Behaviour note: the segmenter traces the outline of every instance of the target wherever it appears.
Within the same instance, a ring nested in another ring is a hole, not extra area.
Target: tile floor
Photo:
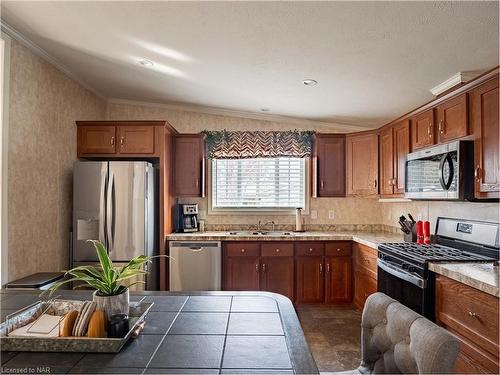
[[[323,306],[308,306],[304,305],[297,307],[297,313],[310,348],[317,365],[320,372],[326,372],[345,371],[354,369],[358,367],[360,363],[360,333],[361,313],[350,306],[341,306],[337,307]]]

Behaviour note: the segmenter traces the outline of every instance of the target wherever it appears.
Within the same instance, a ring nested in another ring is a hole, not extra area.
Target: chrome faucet
[[[270,224],[272,225],[272,229],[273,233],[275,230],[275,222],[273,221],[268,221],[264,223],[262,223],[259,219],[258,226],[257,224],[258,231],[261,231],[261,226],[266,226],[264,225]]]

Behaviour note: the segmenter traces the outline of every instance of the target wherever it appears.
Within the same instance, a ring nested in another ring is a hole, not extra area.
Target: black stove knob
[[[405,263],[402,264],[402,269],[405,270],[407,270],[409,267],[409,265]]]
[[[416,267],[412,266],[409,266],[407,270],[410,272],[415,272],[416,271]]]

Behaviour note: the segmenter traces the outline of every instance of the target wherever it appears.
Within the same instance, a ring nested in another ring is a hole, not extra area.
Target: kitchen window
[[[298,207],[305,208],[307,191],[306,193],[307,180],[306,165],[307,158],[289,157],[274,157],[270,158],[222,159],[212,159],[211,172],[211,210],[223,210],[268,211],[289,211]]]

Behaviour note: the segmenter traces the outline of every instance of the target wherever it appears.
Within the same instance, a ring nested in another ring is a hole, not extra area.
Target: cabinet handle
[[[481,180],[481,169],[479,165],[477,165],[475,169],[474,175],[476,180],[479,181]]]
[[[395,186],[397,185],[397,180],[395,177],[392,182],[392,185]]]
[[[311,248],[309,248],[309,252],[312,252],[314,250]]]
[[[266,272],[266,266],[264,262],[262,265],[262,271],[265,272]]]
[[[330,264],[328,263],[326,264],[327,268],[327,273],[330,273]]]
[[[342,250],[339,248],[337,248],[336,251],[339,252]]]
[[[479,317],[476,313],[469,311],[468,310],[468,315],[473,318],[479,318]]]
[[[433,134],[432,123],[429,123],[428,128],[428,136],[431,137],[432,137]]]
[[[110,139],[110,144],[113,145],[115,144],[115,138],[113,135]]]
[[[374,188],[377,188],[377,181],[375,178],[374,183]]]
[[[445,125],[444,120],[440,120],[439,125],[439,130],[440,134],[444,134],[445,132]]]
[[[320,184],[321,189],[325,188],[324,187],[324,181],[322,180],[321,179]]]
[[[246,249],[242,248],[241,251],[243,253],[245,253]]]
[[[255,266],[256,272],[259,272],[259,264],[256,264]]]
[[[195,184],[197,189],[199,186],[199,179],[196,179]]]
[[[275,250],[278,254],[280,251],[280,249],[278,248]]]
[[[323,271],[323,266],[321,262],[319,265],[319,272],[322,273]]]

